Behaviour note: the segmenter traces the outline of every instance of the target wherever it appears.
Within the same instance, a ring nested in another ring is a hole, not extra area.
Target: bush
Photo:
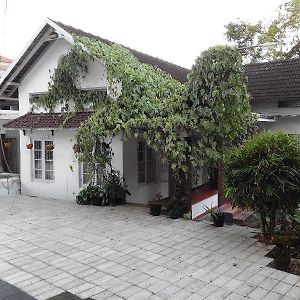
[[[81,205],[88,205],[92,204],[98,206],[105,205],[105,196],[101,187],[99,186],[94,186],[90,184],[87,187],[80,191],[76,198],[76,202]]]
[[[244,209],[251,208],[255,210],[260,214],[261,222],[262,238],[270,240],[274,238],[276,222],[276,215],[279,211],[293,215],[300,202],[299,191],[300,193],[300,149],[298,141],[288,134],[266,132],[253,137],[253,138],[246,141],[238,148],[232,151],[227,157],[225,161],[225,193],[232,205]]]
[[[126,196],[130,194],[125,185],[124,186],[124,181],[119,172],[114,170],[110,170],[112,171],[105,177],[101,186],[89,184],[87,187],[80,191],[76,198],[76,202],[81,205],[88,205],[103,206],[112,205],[112,206],[124,204],[126,203]]]
[[[187,211],[187,200],[185,196],[177,196],[172,199],[167,208],[169,217],[172,219],[176,219],[184,217],[183,216]]]
[[[104,181],[103,186],[104,191],[105,189],[105,195],[107,203],[114,206],[117,205],[121,205],[126,203],[126,199],[127,195],[131,195],[130,194],[125,185],[123,177],[120,174],[120,172],[115,170],[111,170],[107,177]]]

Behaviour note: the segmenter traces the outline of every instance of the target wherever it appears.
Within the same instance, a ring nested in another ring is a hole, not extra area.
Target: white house
[[[251,97],[251,103],[252,111],[257,113],[259,121],[258,125],[260,130],[281,131],[300,136],[300,59],[291,59],[289,60],[283,60],[253,64],[246,65],[246,73],[248,80],[248,86]]]
[[[20,134],[20,165],[21,187],[22,194],[50,198],[74,200],[80,190],[86,182],[86,173],[85,166],[76,161],[72,147],[76,130],[84,120],[90,116],[89,112],[78,113],[62,127],[63,118],[60,113],[60,107],[55,113],[31,112],[30,97],[47,92],[49,79],[59,61],[68,51],[73,43],[73,35],[83,35],[91,38],[95,38],[107,43],[111,42],[58,22],[47,19],[18,58],[14,61],[0,80],[0,97],[4,98],[16,93],[19,101],[19,111],[20,117],[4,125],[7,131]],[[144,141],[133,139],[122,143],[121,137],[115,137],[112,143],[112,149],[114,153],[113,166],[120,171],[124,176],[131,195],[127,201],[131,202],[145,204],[158,192],[162,192],[163,196],[168,197],[168,166],[161,164],[158,155],[154,155],[147,147]],[[105,66],[98,61],[89,62],[88,72],[82,83],[82,88],[93,90],[107,90],[106,71]],[[167,72],[176,79],[182,82],[186,81],[188,70],[173,64],[131,49],[129,50],[142,62],[156,66]],[[33,149],[26,149],[29,143],[33,143]],[[55,149],[50,149],[49,144],[53,144]]]

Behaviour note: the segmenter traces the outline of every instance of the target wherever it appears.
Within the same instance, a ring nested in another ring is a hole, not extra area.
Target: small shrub
[[[87,187],[80,191],[76,198],[76,202],[80,205],[88,205],[92,204],[98,206],[104,205],[103,204],[104,200],[104,196],[103,191],[100,186],[98,186],[88,185]]]
[[[182,218],[185,213],[186,213],[187,207],[187,200],[185,196],[177,196],[179,197],[174,197],[169,204],[167,208],[169,217],[172,219],[175,219]]]
[[[101,186],[89,184],[89,185],[80,191],[76,198],[76,202],[80,205],[88,205],[103,206],[112,205],[112,206],[124,204],[126,203],[126,196],[130,194],[125,185],[123,179],[118,171],[113,170],[105,177]]]
[[[239,207],[243,209],[251,208],[257,211],[260,215],[261,222],[262,240],[271,241],[274,239],[278,213],[289,214],[293,215],[300,202],[300,146],[298,141],[291,136],[285,133],[276,133],[266,132],[253,137],[253,138],[246,141],[238,148],[232,151],[227,157],[225,163],[225,186],[226,196],[233,206]]]
[[[125,204],[127,195],[130,195],[130,193],[127,189],[126,185],[124,183],[124,179],[120,174],[120,172],[115,170],[111,170],[107,177],[104,181],[103,186],[103,188],[105,192],[105,196],[107,204],[112,206]]]
[[[190,211],[184,214],[183,215],[183,219],[186,220],[192,220],[192,212]]]

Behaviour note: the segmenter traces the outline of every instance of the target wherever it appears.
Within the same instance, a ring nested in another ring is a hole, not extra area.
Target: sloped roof
[[[91,112],[78,112],[72,117],[64,124],[64,121],[66,117],[66,113],[28,113],[7,123],[3,125],[4,128],[11,129],[35,129],[39,128],[44,129],[54,129],[62,127],[63,128],[79,128],[81,124],[85,121],[91,116]]]
[[[284,60],[253,64],[246,65],[246,75],[248,79],[248,87],[251,97],[252,102],[269,101],[275,101],[300,100],[300,59],[291,59],[289,60]]]
[[[187,75],[189,72],[189,70],[177,65],[149,55],[130,48],[129,47],[125,47],[141,62],[157,67],[168,73],[175,79],[183,83],[187,81]],[[62,23],[57,21],[52,21],[69,33],[71,34],[88,37],[89,38],[98,40],[106,44],[110,45],[114,43],[114,42],[108,40],[92,34]]]

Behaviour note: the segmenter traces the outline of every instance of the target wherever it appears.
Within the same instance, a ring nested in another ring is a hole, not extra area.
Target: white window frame
[[[139,139],[137,142],[137,180],[138,184],[147,184],[156,183],[156,176],[157,178],[156,169],[156,155],[155,151],[148,146],[145,140]],[[144,161],[139,161],[140,153],[143,153],[144,157]],[[139,143],[144,143],[143,151],[140,151]],[[149,160],[148,154],[150,150],[152,155],[151,161],[150,158]],[[140,175],[141,175],[144,174],[144,179],[140,181]],[[144,167],[141,171],[140,166]],[[150,170],[152,171],[151,175],[149,174]]]
[[[52,151],[53,158],[51,159],[46,159],[45,156],[46,146],[46,142],[52,142],[53,146],[54,144],[54,143],[53,139],[45,139],[37,138],[33,140],[32,163],[32,177],[34,181],[54,182],[55,180],[54,157],[55,158],[54,154],[54,150],[49,150]],[[46,178],[46,161],[52,161],[52,170],[48,170],[48,171],[52,171],[53,175],[53,178],[49,179],[50,178]],[[36,160],[35,155],[35,143],[40,141],[41,145],[41,150],[40,148],[41,154],[41,158]],[[41,163],[41,169],[36,169],[35,166],[35,161],[40,159]],[[42,178],[36,178],[35,175],[35,171],[37,170],[41,170],[42,174]]]
[[[80,186],[86,186],[90,184],[92,180],[92,176],[87,182],[84,182],[84,174],[89,175],[88,173],[84,172],[84,165],[88,163],[80,162],[79,165],[79,182]],[[101,185],[103,181],[103,178],[100,178],[99,173],[97,172],[94,174],[95,178],[95,183],[96,181],[97,185]],[[100,165],[96,163],[96,168],[100,167],[98,166]]]

